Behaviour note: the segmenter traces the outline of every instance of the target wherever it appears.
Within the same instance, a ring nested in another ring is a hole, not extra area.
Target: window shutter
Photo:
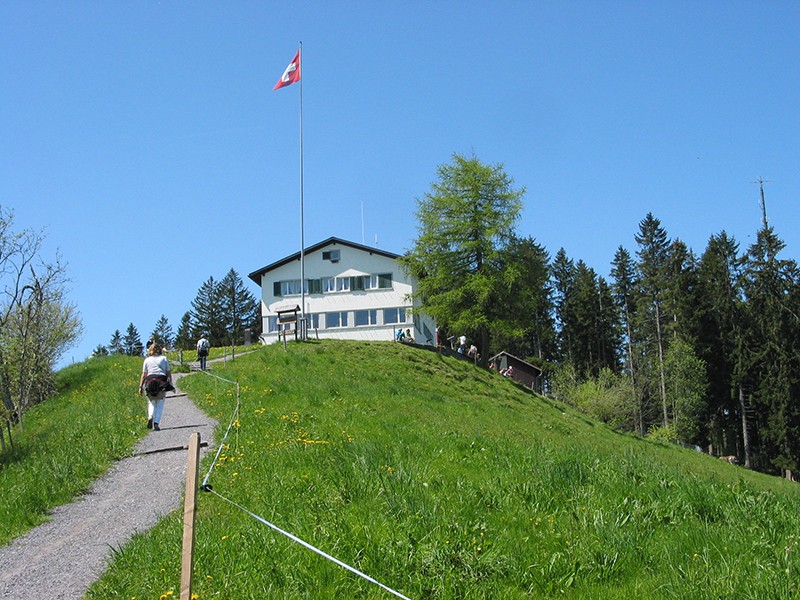
[[[281,291],[281,281],[277,281],[273,283],[273,295],[277,297],[281,297],[282,296]]]

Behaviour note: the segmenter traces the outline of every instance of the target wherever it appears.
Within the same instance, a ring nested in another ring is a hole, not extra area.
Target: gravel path
[[[161,431],[151,431],[136,448],[134,456],[118,461],[107,474],[97,481],[89,493],[70,504],[55,508],[50,520],[0,549],[0,598],[29,598],[63,600],[81,599],[90,585],[105,571],[114,550],[123,546],[134,534],[146,531],[171,511],[182,506],[188,453],[185,449],[147,453],[156,450],[187,445],[192,432],[199,431],[201,443],[208,443],[208,447],[201,447],[201,456],[213,448],[213,431],[217,423],[196,407],[178,388],[172,395],[168,395],[161,423]],[[175,373],[174,378],[177,388],[181,374]]]

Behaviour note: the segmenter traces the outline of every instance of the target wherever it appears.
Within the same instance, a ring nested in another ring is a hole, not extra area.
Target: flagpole
[[[304,187],[303,154],[303,82],[302,71],[304,67],[302,57],[302,42],[300,42],[299,53],[299,67],[301,71],[300,80],[300,91],[299,95],[300,99],[300,209],[301,247],[300,252],[301,274],[301,317],[303,325],[301,328],[302,334],[301,339],[305,340],[306,335],[305,308],[305,280],[304,257]]]

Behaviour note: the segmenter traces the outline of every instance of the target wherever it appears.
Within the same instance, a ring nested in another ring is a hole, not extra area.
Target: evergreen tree
[[[797,290],[800,280],[796,261],[777,258],[786,245],[765,222],[764,228],[758,232],[757,240],[748,250],[743,278],[748,328],[745,334],[748,353],[748,365],[746,379],[752,392],[752,401],[756,423],[757,462],[761,468],[776,467],[783,470],[797,471],[800,458],[800,399],[798,389],[800,342],[800,321],[796,304]]]
[[[614,374],[620,374],[620,360],[622,344],[621,325],[619,315],[616,310],[610,285],[603,277],[598,277],[597,284],[598,315],[597,320],[597,338],[599,365],[599,371],[607,369]]]
[[[617,321],[609,288],[606,282],[581,260],[575,267],[571,285],[568,285],[565,291],[567,295],[562,304],[570,308],[567,317],[567,326],[570,343],[570,360],[578,376],[596,378],[603,369],[610,369],[613,373],[618,371],[618,352]]]
[[[575,334],[575,320],[572,289],[575,284],[576,270],[573,261],[569,259],[564,248],[559,248],[551,267],[551,274],[557,333],[557,360],[562,363],[568,362],[572,363],[572,338]]]
[[[454,154],[453,161],[438,168],[438,179],[424,198],[418,201],[417,217],[419,224],[419,234],[410,252],[400,262],[418,282],[416,295],[422,311],[432,316],[441,326],[450,331],[457,331],[480,341],[478,345],[484,367],[488,363],[491,335],[508,327],[507,321],[517,319],[509,313],[507,300],[501,291],[509,286],[508,277],[502,270],[502,255],[513,239],[515,226],[520,214],[524,189],[513,189],[513,181],[504,171],[502,165],[485,165],[476,159]]]
[[[134,325],[130,323],[122,340],[122,345],[123,353],[129,356],[142,356],[144,348],[138,331]]]
[[[166,316],[162,314],[157,322],[153,331],[150,336],[150,339],[166,348],[170,348],[173,346],[174,334],[171,325],[170,325]]]
[[[248,328],[252,329],[256,335],[260,335],[260,304],[255,297],[245,286],[235,269],[231,269],[219,283],[218,290],[223,317],[228,329],[229,340],[233,344],[242,344],[244,339],[244,330]]]
[[[125,349],[123,344],[123,340],[121,332],[117,329],[112,336],[109,342],[108,347],[109,353],[113,355],[116,354],[125,354]]]
[[[202,284],[195,298],[191,303],[191,320],[193,325],[192,338],[197,339],[204,334],[212,346],[221,346],[229,344],[229,338],[227,334],[227,325],[225,318],[219,286],[213,276]]]
[[[696,318],[696,308],[698,303],[697,290],[697,261],[696,257],[681,240],[673,240],[670,245],[665,266],[664,281],[664,313],[666,317],[665,332],[669,335],[669,339],[680,337],[694,346],[697,342],[698,329],[699,325]]]
[[[738,253],[738,244],[724,232],[711,237],[699,263],[697,303],[695,309],[698,325],[697,355],[707,365],[708,385],[706,391],[706,421],[708,442],[722,454],[746,454],[744,463],[749,466],[744,440],[747,432],[747,414],[740,409],[738,394],[741,381],[739,375],[742,369],[736,365],[743,364],[742,347],[742,301],[740,286],[742,260]]]
[[[666,232],[657,218],[649,212],[639,226],[639,232],[634,236],[639,248],[637,252],[637,273],[640,289],[638,296],[639,304],[637,308],[638,326],[649,331],[649,335],[642,331],[644,341],[650,340],[643,349],[648,362],[643,363],[645,380],[648,385],[645,391],[652,393],[653,389],[657,389],[656,397],[660,398],[663,426],[668,428],[669,422],[664,365],[665,342],[664,329],[664,309],[667,269],[670,245]]]
[[[194,326],[191,320],[191,312],[185,312],[179,325],[175,342],[176,349],[187,350],[193,349],[196,343],[193,337]]]

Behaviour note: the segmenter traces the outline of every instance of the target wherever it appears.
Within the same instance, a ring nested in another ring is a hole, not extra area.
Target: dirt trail
[[[136,448],[136,454],[116,463],[108,473],[96,482],[91,491],[74,502],[54,509],[51,520],[0,549],[0,598],[24,598],[78,600],[82,598],[89,586],[104,572],[115,550],[123,546],[134,534],[146,531],[172,510],[180,508],[184,491],[187,456],[187,450],[151,451],[187,445],[191,433],[199,430],[202,442],[210,444],[201,450],[201,455],[213,447],[213,432],[217,423],[196,407],[179,388],[173,394],[168,395],[159,431],[151,431]],[[181,374],[174,374],[177,388]]]

